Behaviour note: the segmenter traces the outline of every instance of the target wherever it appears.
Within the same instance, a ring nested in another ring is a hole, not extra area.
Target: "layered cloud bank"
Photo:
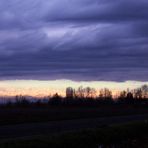
[[[57,79],[88,80],[120,81],[133,80],[148,81],[148,24],[148,1],[146,0],[92,0],[44,0],[45,1],[39,0],[0,0],[0,71],[0,79],[42,79],[46,80]]]

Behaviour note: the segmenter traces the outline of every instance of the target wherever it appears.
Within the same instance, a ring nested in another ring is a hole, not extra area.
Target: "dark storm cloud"
[[[147,27],[148,23],[148,2],[144,0],[137,1],[133,0],[71,0],[53,0],[49,1],[35,0],[27,0],[23,1],[19,0],[0,0],[0,71],[0,75],[1,79],[62,79],[89,80],[113,80],[117,81],[130,80],[141,80],[146,81],[148,73],[148,31]]]
[[[57,0],[57,5],[58,11],[53,7],[47,16],[48,20],[53,20],[78,21],[91,21],[89,22],[96,21],[108,22],[111,21],[123,21],[142,20],[147,19],[147,8],[148,2],[145,0],[138,1],[132,0],[113,0],[109,1],[103,0],[94,0],[93,2],[90,0],[72,1],[72,3],[68,3],[68,1],[66,0],[62,2],[65,4],[61,6],[61,5]],[[64,8],[66,7],[67,9]],[[60,11],[60,16],[59,14]]]

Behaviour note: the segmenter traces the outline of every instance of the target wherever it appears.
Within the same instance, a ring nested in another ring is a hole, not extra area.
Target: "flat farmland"
[[[26,107],[1,107],[0,110],[0,125],[5,125],[14,124],[36,122],[56,121],[65,120],[79,119],[92,118],[105,117],[116,116],[129,115],[146,114],[148,113],[148,109],[147,106],[140,105],[134,106],[136,105],[102,105],[100,106],[95,107],[79,106],[46,106],[34,107],[30,106]]]

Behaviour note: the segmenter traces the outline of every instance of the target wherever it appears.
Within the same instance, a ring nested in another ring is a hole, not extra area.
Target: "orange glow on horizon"
[[[4,81],[0,81],[0,96],[14,96],[18,95],[31,96],[40,97],[53,95],[53,94],[57,93],[62,96],[65,96],[65,91],[68,86],[72,87],[76,89],[80,86],[87,87],[87,86],[95,88],[97,90],[97,94],[98,94],[100,89],[103,88],[108,88],[112,91],[113,95],[114,96],[120,92],[120,91],[124,90],[128,89],[126,88],[132,89],[142,86],[140,85],[148,84],[148,82],[131,81],[121,82],[94,81],[79,81],[79,82],[68,80],[52,80],[48,81],[30,80],[10,80]]]

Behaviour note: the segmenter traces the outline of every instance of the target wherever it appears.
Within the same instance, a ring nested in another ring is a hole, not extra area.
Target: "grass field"
[[[112,116],[131,115],[138,114],[143,114],[148,113],[148,109],[147,106],[143,106],[139,105],[140,106],[130,105],[99,105],[101,106],[94,107],[90,107],[84,106],[86,107],[78,106],[52,106],[28,107],[1,107],[0,110],[0,125],[13,124],[35,122],[55,121],[63,120],[89,118],[101,117]]]
[[[33,148],[31,147],[40,148],[148,148],[148,125],[147,121],[143,121],[145,122],[141,122],[126,124],[110,126],[95,129],[91,129],[65,133],[56,135],[43,135],[28,137],[21,138],[0,140],[0,148]],[[104,105],[88,107],[89,106],[38,106],[18,107],[20,106],[4,107],[0,107],[0,126],[12,124],[36,122],[57,121],[73,119],[93,118],[100,117],[106,117],[128,115],[147,114],[148,110],[147,106],[143,105],[121,105]]]
[[[53,136],[48,136],[48,135],[33,137],[20,139],[10,140],[0,141],[0,148],[33,148],[31,147],[40,148],[117,148],[144,148],[148,147],[148,124],[145,120],[145,122],[139,122],[127,124],[111,126],[98,129],[88,130],[90,129],[77,132],[66,133]]]

